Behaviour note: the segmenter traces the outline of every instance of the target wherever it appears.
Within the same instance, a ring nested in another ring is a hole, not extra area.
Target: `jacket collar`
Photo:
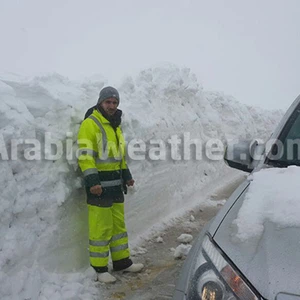
[[[102,123],[106,123],[108,124],[110,123],[109,120],[106,119],[100,112],[96,107],[93,112],[93,113]]]
[[[121,120],[122,112],[120,109],[117,109],[116,113],[112,116],[111,117],[106,114],[102,111],[96,107],[93,112],[101,121],[103,123],[109,124],[115,129],[121,124]]]

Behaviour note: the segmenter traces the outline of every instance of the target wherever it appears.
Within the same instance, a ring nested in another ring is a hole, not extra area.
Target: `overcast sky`
[[[73,79],[90,76],[96,73],[102,74],[113,82],[128,74],[133,76],[142,69],[164,62],[169,62],[191,68],[203,85],[205,90],[218,90],[231,95],[242,102],[267,108],[286,108],[300,92],[300,0],[218,0],[154,0],[150,1],[136,0],[105,1],[101,0],[0,0],[0,71],[14,72],[23,75],[37,75],[42,72],[56,72]]]

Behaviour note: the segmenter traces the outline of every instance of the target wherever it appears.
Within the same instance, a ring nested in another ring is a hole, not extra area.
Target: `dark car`
[[[300,228],[292,225],[284,228],[280,228],[270,221],[264,223],[264,229],[261,235],[255,242],[246,240],[237,244],[232,241],[236,229],[232,225],[238,214],[252,185],[252,176],[251,175],[238,187],[212,221],[204,228],[195,242],[185,262],[173,296],[173,300],[181,300],[186,299],[190,300],[203,299],[207,300],[260,299],[295,300],[300,299]],[[226,163],[231,167],[253,173],[272,168],[286,168],[290,166],[300,166],[299,150],[300,146],[300,96],[293,102],[267,143],[260,143],[253,141],[246,141],[236,144],[227,146],[224,158]]]

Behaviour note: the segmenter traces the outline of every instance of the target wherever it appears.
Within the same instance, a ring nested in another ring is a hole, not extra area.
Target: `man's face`
[[[100,106],[101,106],[106,113],[110,116],[114,115],[117,110],[118,104],[119,104],[117,100],[114,98],[108,98],[101,102]]]

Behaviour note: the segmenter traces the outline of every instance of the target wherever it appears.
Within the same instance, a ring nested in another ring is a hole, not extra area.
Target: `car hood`
[[[236,237],[237,229],[233,222],[236,218],[249,187],[244,191],[236,202],[227,213],[213,237],[216,242],[224,252],[232,261],[235,265],[250,282],[263,297],[267,299],[275,299],[277,294],[282,293],[287,293],[296,295],[300,295],[300,228],[277,228],[275,223],[267,222],[264,225],[264,231],[262,235],[254,239],[243,242],[239,241]],[[276,299],[285,299],[284,296],[280,296]]]

